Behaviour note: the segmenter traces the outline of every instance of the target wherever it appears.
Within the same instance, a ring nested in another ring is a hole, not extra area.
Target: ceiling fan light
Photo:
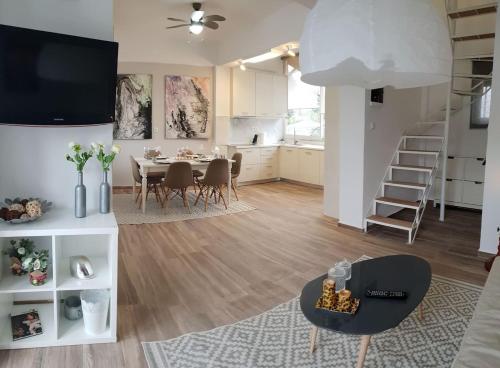
[[[204,11],[200,10],[196,11],[194,11],[191,16],[191,20],[194,22],[200,22],[203,17],[204,13]]]
[[[199,35],[203,30],[203,25],[199,24],[192,24],[189,26],[189,30],[192,34],[196,35]]]

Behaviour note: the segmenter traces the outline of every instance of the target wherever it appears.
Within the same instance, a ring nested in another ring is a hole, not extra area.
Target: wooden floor
[[[480,213],[455,210],[448,211],[448,222],[444,224],[437,222],[437,209],[429,208],[415,244],[411,246],[405,244],[406,235],[376,227],[366,234],[337,226],[335,222],[322,215],[322,191],[284,183],[271,183],[240,188],[240,198],[256,206],[257,210],[233,215],[171,223],[120,226],[119,263],[119,314],[118,318],[119,342],[115,344],[50,348],[0,352],[0,368],[24,367],[107,367],[147,367],[140,342],[172,338],[188,332],[206,330],[256,315],[296,296],[307,281],[323,273],[338,260],[345,257],[352,260],[364,255],[375,257],[392,254],[407,253],[422,256],[430,262],[434,273],[482,285],[487,275],[483,268],[482,260],[474,256],[479,242]]]

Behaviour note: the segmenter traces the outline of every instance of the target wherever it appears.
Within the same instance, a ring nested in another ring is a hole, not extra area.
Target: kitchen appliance
[[[76,278],[84,280],[91,279],[95,277],[93,266],[88,257],[80,255],[70,257],[70,271],[72,276]]]
[[[252,144],[255,145],[257,144],[258,140],[258,134],[255,134],[252,140]]]

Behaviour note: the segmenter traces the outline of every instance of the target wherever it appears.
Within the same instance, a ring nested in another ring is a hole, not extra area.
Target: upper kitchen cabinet
[[[288,109],[287,103],[288,95],[288,82],[286,76],[278,75],[272,73],[255,71],[250,69],[243,71],[238,68],[233,68],[231,78],[231,88],[232,116],[237,117],[265,117],[269,118],[286,116]]]
[[[238,68],[233,68],[231,77],[232,107],[232,116],[242,117],[247,116],[256,116],[256,72],[248,69],[243,71]]]

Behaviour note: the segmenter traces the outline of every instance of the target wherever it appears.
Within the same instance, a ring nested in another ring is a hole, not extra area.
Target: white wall
[[[325,126],[324,171],[324,215],[338,219],[339,217],[339,171],[340,139],[339,135],[340,131],[339,110],[339,92],[337,87],[326,87],[325,92]]]
[[[78,128],[44,128],[0,126],[0,167],[2,171],[0,178],[0,198],[19,196],[39,196],[52,201],[59,207],[72,207],[74,199],[74,186],[76,182],[76,171],[64,158],[69,140],[89,144],[92,140],[110,144],[112,139],[112,125]],[[0,0],[0,23],[10,25],[108,40],[113,40],[113,13],[112,0],[14,0]],[[98,188],[101,178],[100,171],[96,162],[92,161],[87,166],[84,173],[87,190],[87,206],[89,213],[98,208]]]
[[[402,89],[398,90],[388,87],[384,89],[384,103],[380,105],[369,106],[370,95],[367,91],[366,98],[365,132],[364,161],[364,214],[372,206],[375,195],[384,176],[386,169],[390,163],[401,137],[407,128],[419,121],[420,115],[420,104],[421,88],[409,89]],[[379,212],[384,215],[388,215],[390,213]]]
[[[339,223],[359,228],[363,228],[363,219],[364,215],[363,208],[364,176],[365,114],[365,89],[358,87],[344,86],[339,88],[339,139],[340,143],[339,168]],[[326,166],[326,170],[330,169]]]
[[[132,184],[129,156],[142,156],[144,151],[144,147],[161,147],[162,154],[169,155],[175,155],[178,148],[185,147],[189,147],[197,152],[204,153],[210,152],[212,148],[212,133],[209,139],[165,139],[164,93],[164,77],[167,75],[181,75],[207,77],[211,77],[213,82],[213,68],[207,67],[153,63],[136,63],[120,62],[118,68],[119,74],[134,73],[153,74],[153,99],[152,104],[153,138],[149,140],[120,140],[115,142],[121,145],[122,151],[113,164],[113,182],[115,186],[131,186]],[[213,113],[214,100],[211,93],[210,98],[210,117],[214,122]]]
[[[500,38],[495,38],[495,60],[493,72],[493,89],[490,120],[488,131],[488,140],[486,156],[485,188],[484,186],[482,222],[481,232],[480,251],[490,253],[495,253],[498,245],[498,240],[497,227],[500,226],[500,143],[500,103],[500,72]],[[497,12],[496,29],[497,34],[500,34],[500,12]]]

